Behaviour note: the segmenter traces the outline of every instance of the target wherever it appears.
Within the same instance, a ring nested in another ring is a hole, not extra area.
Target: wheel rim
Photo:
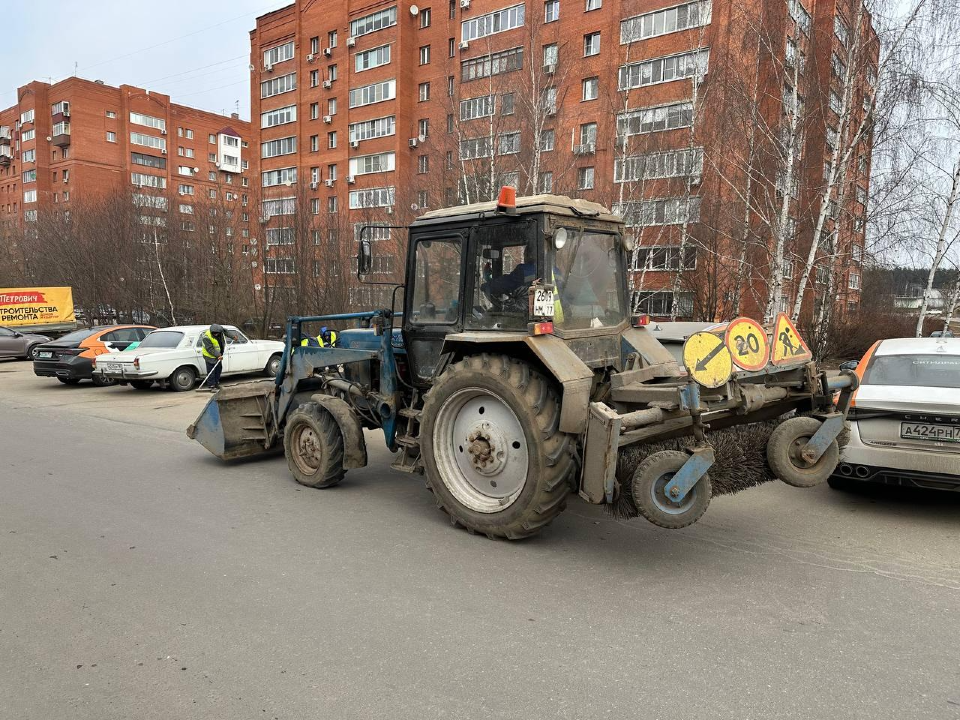
[[[274,358],[269,362],[268,367],[268,374],[275,376],[279,369],[280,362],[279,358]]]
[[[433,434],[435,461],[443,483],[459,502],[471,510],[482,513],[493,513],[502,511],[514,503],[525,487],[529,466],[529,456],[523,427],[515,412],[499,397],[482,388],[466,388],[456,392],[445,401],[438,411]]]
[[[809,441],[809,437],[804,436],[796,438],[791,444],[789,451],[789,458],[792,464],[797,468],[806,469],[813,467],[816,463],[810,461],[803,457],[802,451]]]
[[[187,371],[181,371],[176,375],[176,380],[178,387],[185,388],[189,388],[193,383],[193,378],[191,374]]]
[[[318,437],[312,428],[306,424],[299,424],[292,433],[293,449],[293,459],[300,472],[307,476],[315,475],[320,469],[322,462],[322,449]]]
[[[692,506],[694,502],[694,494],[696,491],[696,487],[692,488],[683,498],[678,501],[674,501],[666,492],[666,487],[670,482],[676,473],[668,472],[659,476],[651,486],[651,498],[655,506],[661,511],[670,515],[681,515],[688,511]]]

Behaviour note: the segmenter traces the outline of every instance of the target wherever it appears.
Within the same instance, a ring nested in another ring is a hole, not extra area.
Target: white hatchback
[[[850,413],[851,433],[830,483],[833,487],[848,486],[854,481],[960,491],[960,338],[909,338],[881,340],[863,357],[857,369],[861,384],[854,397]]]

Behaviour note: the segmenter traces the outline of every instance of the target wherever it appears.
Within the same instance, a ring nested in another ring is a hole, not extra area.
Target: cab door
[[[265,363],[260,364],[258,349],[243,333],[236,329],[230,328],[225,328],[226,349],[224,353],[224,374],[233,373],[249,373],[262,370]]]
[[[437,232],[418,233],[411,238],[412,248],[410,254],[403,326],[412,378],[420,386],[429,385],[438,364],[444,337],[461,329],[464,304],[463,283],[467,253],[467,232]]]

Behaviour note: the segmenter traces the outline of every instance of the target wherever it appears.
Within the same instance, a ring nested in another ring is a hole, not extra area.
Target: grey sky
[[[0,108],[16,103],[16,88],[32,80],[55,81],[75,74],[88,79],[100,79],[113,86],[126,83],[170,94],[173,101],[217,112],[234,112],[239,107],[242,118],[249,119],[249,34],[257,16],[288,4],[291,0],[170,0],[160,3],[137,0],[33,0],[26,2],[4,2],[4,41],[0,48]]]

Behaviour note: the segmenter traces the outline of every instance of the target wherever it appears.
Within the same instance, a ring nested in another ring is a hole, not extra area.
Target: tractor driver
[[[523,262],[519,264],[509,273],[500,275],[489,279],[481,285],[481,291],[489,297],[498,297],[515,293],[518,289],[528,287],[535,281],[537,271],[534,252],[529,245],[524,248]]]

